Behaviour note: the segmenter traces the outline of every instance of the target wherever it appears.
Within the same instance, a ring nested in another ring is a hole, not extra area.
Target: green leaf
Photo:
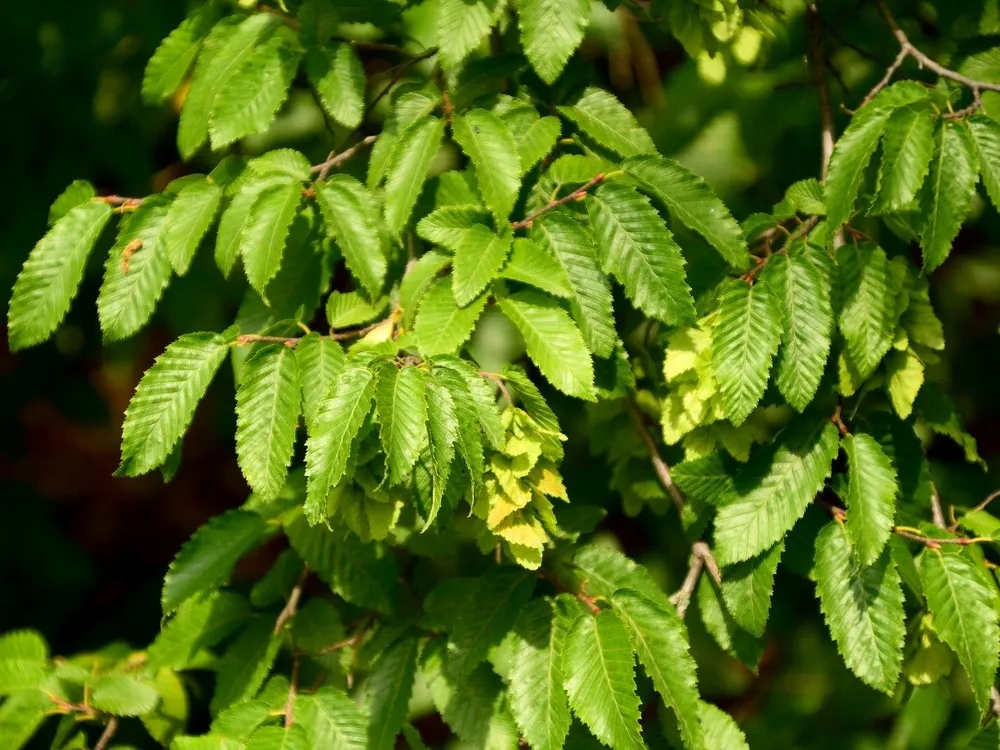
[[[118,716],[139,716],[152,710],[158,703],[159,697],[155,688],[152,684],[137,677],[121,673],[112,673],[98,678],[93,684],[89,700],[94,708]]]
[[[598,265],[598,252],[592,230],[563,212],[552,212],[535,224],[533,235],[538,242],[561,266],[572,290],[570,298],[570,311],[590,349],[597,357],[609,357],[614,351],[618,341],[612,304],[611,290],[607,280]]]
[[[171,563],[165,577],[162,595],[162,604],[164,615],[168,615],[193,596],[216,589],[228,579],[237,561],[261,543],[271,532],[266,520],[259,514],[239,509],[233,509],[211,519],[197,530],[183,546]]]
[[[707,748],[698,716],[699,701],[695,663],[689,652],[688,640],[684,625],[674,609],[660,606],[633,590],[626,589],[615,592],[611,600],[614,611],[624,625],[633,648],[659,694],[676,713],[682,735],[688,748]]]
[[[463,307],[475,300],[499,272],[505,261],[512,242],[512,233],[509,226],[502,228],[499,234],[495,234],[484,225],[476,225],[464,233],[462,239],[455,249],[452,272],[452,289],[456,303]]]
[[[19,694],[7,698],[0,707],[0,743],[10,750],[19,750],[25,746],[47,717],[52,705],[50,698],[43,692],[38,690]]]
[[[719,509],[715,521],[715,551],[719,564],[726,565],[749,559],[772,547],[792,528],[821,489],[831,470],[831,464],[838,452],[838,435],[836,427],[825,419],[819,420],[804,417],[785,429],[774,444],[757,450],[736,479],[737,497]]]
[[[639,125],[631,111],[610,93],[601,89],[590,87],[585,90],[580,98],[574,105],[558,107],[560,113],[569,119],[586,135],[600,145],[627,157],[639,154],[652,154],[656,152],[655,146],[647,131]]]
[[[796,410],[803,411],[815,396],[829,356],[833,321],[830,282],[804,254],[809,251],[804,248],[800,251],[791,250],[786,254],[775,254],[769,259],[762,278],[776,297],[779,305],[782,324],[782,340],[777,368],[776,382],[781,393]]]
[[[712,347],[712,361],[728,418],[736,426],[742,424],[758,404],[766,389],[773,358],[777,350],[782,331],[780,302],[763,283],[751,285],[738,279],[727,283],[719,295],[719,320],[713,332]]]
[[[407,225],[422,188],[432,161],[440,149],[444,133],[445,124],[443,120],[435,117],[425,117],[413,123],[403,131],[394,147],[385,188],[385,217],[390,232],[398,238]]]
[[[427,424],[432,481],[432,505],[424,523],[425,530],[433,523],[440,509],[443,496],[447,487],[455,454],[455,445],[458,441],[460,432],[454,399],[446,387],[433,380],[427,383]]]
[[[35,630],[18,630],[9,632],[0,637],[0,695],[8,695],[26,691],[33,691],[41,688],[47,677],[50,669],[48,648],[44,640]]]
[[[842,292],[842,304],[839,321],[839,327],[844,336],[848,352],[861,380],[870,376],[891,346],[896,326],[895,303],[895,292],[890,284],[889,263],[885,253],[880,247],[866,242],[861,244],[845,243],[837,252]]]
[[[380,428],[380,438],[386,457],[386,463],[390,484],[400,484],[408,479],[422,448],[426,433],[425,428],[427,411],[425,393],[426,382],[423,373],[417,367],[409,366],[398,368],[391,364],[385,366],[380,374],[375,399]]]
[[[355,130],[361,123],[364,115],[365,75],[361,61],[352,45],[340,42],[327,42],[321,46],[309,47],[305,59],[305,72],[324,109],[329,116],[349,130]]]
[[[269,726],[257,730],[246,744],[246,750],[309,750],[310,746],[308,735],[302,725],[295,724],[283,727]]]
[[[736,492],[733,476],[733,469],[728,464],[719,450],[706,456],[682,462],[671,469],[671,478],[687,497],[711,505],[724,505],[735,496]]]
[[[693,322],[694,305],[690,289],[685,280],[685,262],[680,250],[663,220],[650,204],[649,199],[630,186],[608,183],[588,198],[588,206],[602,267],[622,283],[628,296],[639,310],[670,325],[679,325]]]
[[[16,351],[45,341],[63,320],[78,289],[89,254],[112,214],[111,206],[102,202],[83,202],[68,211],[33,248],[13,287],[8,316],[8,334],[11,351]]]
[[[80,205],[85,203],[96,197],[96,190],[90,182],[85,180],[75,180],[60,193],[50,206],[47,224],[51,227],[73,209]]]
[[[969,128],[962,122],[942,119],[934,136],[934,155],[931,161],[930,172],[920,196],[920,207],[923,217],[920,238],[925,272],[929,273],[941,265],[950,253],[952,244],[971,206],[978,177],[975,148]]]
[[[587,400],[595,401],[593,364],[582,335],[569,316],[554,300],[542,294],[524,291],[499,299],[501,309],[520,331],[524,339],[528,354],[549,382],[559,390],[568,395]]]
[[[276,185],[266,188],[259,193],[251,208],[240,235],[241,252],[248,280],[253,288],[267,301],[265,294],[268,283],[279,270],[292,223],[301,201],[301,186],[297,183]]]
[[[172,95],[181,85],[201,48],[202,41],[219,18],[218,6],[214,3],[207,3],[196,10],[190,15],[162,41],[146,65],[142,85],[142,97],[148,104],[158,104]]]
[[[413,689],[419,651],[419,640],[411,637],[399,641],[382,654],[374,664],[365,689],[369,713],[368,750],[392,750],[395,746],[395,740],[406,718],[408,706]]]
[[[215,373],[229,352],[229,341],[223,335],[207,333],[194,333],[182,336],[168,347],[143,376],[126,410],[122,433],[122,461],[117,473],[126,476],[137,476],[155,468],[164,462],[189,425],[198,402],[204,394]]]
[[[328,337],[312,332],[298,341],[295,351],[301,383],[303,412],[310,434],[314,433],[321,405],[324,399],[331,394],[334,383],[344,368],[347,360],[339,343]]]
[[[176,613],[162,628],[148,650],[148,664],[154,669],[182,670],[190,667],[204,650],[222,641],[243,625],[249,619],[250,610],[246,600],[242,596],[228,592],[215,592],[206,596],[197,596],[187,599],[179,607]]]
[[[267,615],[259,615],[230,643],[216,666],[216,685],[209,708],[213,715],[234,704],[249,700],[257,694],[267,678],[282,642],[282,635],[274,633],[274,618]]]
[[[489,223],[490,213],[480,206],[471,205],[450,205],[439,208],[421,219],[416,228],[418,236],[427,241],[441,246],[454,252],[460,247],[466,235],[471,230]]]
[[[559,76],[570,57],[582,41],[589,21],[590,5],[586,0],[523,0],[518,5],[519,26],[521,31],[521,41],[525,54],[535,71],[545,83],[552,84]]]
[[[309,738],[309,746],[313,748],[334,748],[338,750],[368,750],[368,744],[366,720],[364,716],[345,692],[331,687],[323,687],[311,695],[302,695],[297,698],[295,706],[295,720],[304,727]]]
[[[212,735],[217,735],[241,744],[246,742],[255,731],[270,718],[270,705],[262,699],[256,699],[238,703],[220,712],[212,721],[210,727]],[[236,750],[240,745],[224,745],[223,749],[228,750],[232,747]],[[211,749],[217,750],[218,745]]]
[[[232,46],[240,43],[240,33],[245,25],[256,16],[249,17],[222,51],[214,64],[219,66],[219,60],[236,61],[235,67],[216,68],[220,78],[217,82],[217,91],[209,115],[209,135],[212,148],[218,150],[245,137],[266,131],[288,94],[289,87],[297,71],[302,51],[296,35],[288,26],[280,26],[266,40],[262,40],[247,55],[245,48]],[[227,54],[234,54],[235,58],[227,58]]]
[[[312,524],[326,517],[326,499],[330,488],[336,485],[344,474],[354,441],[370,411],[375,391],[375,380],[371,371],[363,365],[348,363],[336,379],[332,393],[320,403],[313,419],[314,423],[307,442],[306,462],[307,490],[307,516]]]
[[[979,465],[986,472],[988,464],[979,456],[976,440],[965,429],[954,404],[937,382],[928,382],[921,390],[914,405],[918,415],[934,433],[951,439],[962,449],[967,462]]]
[[[370,322],[384,313],[388,302],[387,298],[382,298],[370,303],[359,291],[343,292],[333,291],[327,299],[326,310],[327,321],[331,329],[347,328]]]
[[[995,586],[982,569],[963,554],[928,549],[921,555],[920,574],[928,607],[934,616],[934,625],[940,639],[954,650],[970,679],[977,704],[982,713],[990,706],[990,695],[998,665],[1000,638],[996,609],[997,593]]]
[[[97,302],[99,320],[106,341],[120,340],[133,335],[148,321],[171,276],[171,268],[164,244],[163,228],[169,204],[163,199],[149,198],[122,221],[116,243],[112,248],[105,266],[104,278]]]
[[[862,566],[873,565],[885,546],[891,533],[895,512],[895,499],[898,489],[896,474],[891,462],[875,439],[867,434],[845,435],[840,442],[848,460],[848,481],[845,500],[848,506],[846,528]]]
[[[610,612],[603,612],[595,616],[583,616],[578,618],[567,636],[563,667],[566,676],[565,687],[571,709],[599,740],[611,748],[644,748],[639,729],[639,701],[636,691],[634,675],[634,658],[627,633],[621,621]]]
[[[178,275],[186,274],[199,245],[215,218],[222,199],[222,188],[207,178],[187,184],[175,196],[168,209],[163,229],[166,254],[173,268]]]
[[[995,207],[1000,207],[1000,123],[993,119],[982,115],[975,115],[966,121],[972,135],[977,154],[980,171],[985,189]]]
[[[505,222],[513,207],[520,189],[521,166],[516,145],[503,121],[487,110],[474,109],[463,115],[455,115],[452,120],[453,137],[476,168],[476,179],[482,198],[499,224]],[[444,0],[450,3],[457,3],[468,12],[470,8],[461,0]]]
[[[435,361],[434,379],[445,388],[451,397],[457,422],[457,450],[468,468],[472,484],[472,499],[482,490],[482,477],[484,466],[479,404],[465,377],[457,370],[439,366]],[[435,407],[431,405],[430,409],[432,413]],[[499,426],[499,415],[496,420]]]
[[[735,270],[746,270],[750,260],[747,250],[747,244],[739,225],[726,207],[704,180],[676,162],[657,155],[631,157],[622,164],[625,171],[639,181],[642,187],[653,194],[671,213],[680,222],[706,239]]]
[[[785,191],[785,201],[797,212],[813,215],[825,215],[826,211],[822,184],[814,178],[809,178],[794,183]]]
[[[465,343],[472,334],[478,319],[486,306],[488,295],[482,294],[464,308],[459,307],[454,296],[451,283],[446,279],[440,279],[432,285],[421,301],[414,328],[417,348],[425,356],[454,353]]]
[[[530,112],[532,119],[530,123],[520,127],[521,123],[513,119],[517,111],[511,115],[503,118],[516,142],[520,161],[522,175],[526,173],[552,151],[561,132],[561,125],[559,119],[553,116],[539,117],[533,108]]]
[[[728,714],[714,705],[702,702],[699,706],[698,715],[704,731],[705,743],[706,748],[726,748],[726,750],[750,750],[743,732],[733,718]]]
[[[438,9],[438,37],[439,55],[442,67],[446,69],[456,67],[476,48],[483,42],[489,33],[491,26],[498,21],[507,4],[501,0],[441,0]]]
[[[784,549],[784,542],[779,542],[761,554],[748,560],[727,567],[723,570],[721,592],[727,609],[737,625],[755,637],[763,637],[768,619],[776,571]]]
[[[266,501],[274,499],[283,488],[294,449],[296,427],[300,411],[300,373],[297,359],[292,349],[282,344],[269,344],[253,352],[244,363],[236,396],[237,429],[236,434],[236,449],[239,465],[251,488]]]
[[[563,268],[551,253],[532,240],[525,238],[516,238],[506,263],[500,272],[499,277],[531,285],[556,297],[569,298],[574,294]]]
[[[248,161],[247,165],[252,172],[261,177],[278,176],[285,177],[293,181],[302,182],[311,180],[311,165],[308,159],[299,151],[289,148],[281,148],[268,151]]]
[[[871,208],[872,213],[886,213],[904,208],[911,204],[927,175],[934,146],[934,122],[927,107],[907,107],[894,111],[885,124],[885,133],[883,139],[883,151],[879,168],[877,196]]]
[[[442,270],[446,268],[450,262],[450,258],[447,254],[434,250],[430,250],[420,257],[404,276],[400,283],[398,304],[403,310],[402,325],[406,328],[412,328],[417,313],[419,304],[426,293]]]
[[[568,609],[574,605],[560,597],[554,601],[547,598],[536,598],[522,610],[514,625],[509,671],[507,678],[509,698],[512,712],[529,745],[537,750],[557,750],[563,746],[571,721],[570,713],[563,688],[564,676],[562,665],[566,639],[571,619]]]
[[[387,265],[378,228],[382,220],[374,198],[365,186],[349,175],[335,175],[315,188],[324,219],[343,253],[349,270],[371,296],[376,298],[381,288],[386,272]]]
[[[289,183],[287,177],[283,175],[272,174],[266,177],[251,177],[244,182],[235,196],[223,212],[219,224],[214,255],[217,264],[224,276],[228,276],[241,252],[241,244],[244,233],[252,218],[251,211],[262,192],[271,187]]]

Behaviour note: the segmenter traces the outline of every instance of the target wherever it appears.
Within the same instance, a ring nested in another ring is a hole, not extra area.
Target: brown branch
[[[587,194],[589,190],[595,187],[604,181],[607,176],[605,173],[600,173],[582,186],[565,196],[559,199],[553,200],[541,208],[519,221],[512,222],[511,227],[515,230],[530,228],[534,220],[547,213],[572,201],[581,199]]]
[[[991,686],[991,711],[995,716],[1000,717],[1000,690],[998,690],[996,686]]]
[[[680,588],[668,598],[675,607],[679,616],[683,619],[698,582],[699,577],[703,568],[707,569],[717,585],[721,585],[721,575],[717,564],[707,544],[701,541],[696,541],[691,547],[691,560],[688,571]]]
[[[286,604],[277,617],[273,632],[275,635],[279,634],[286,624],[296,614],[304,585],[310,573],[308,566],[303,566],[303,569],[298,580],[290,593],[289,597]]]
[[[816,86],[820,101],[821,129],[821,155],[820,182],[825,182],[829,164],[833,151],[835,139],[835,130],[829,90],[825,76],[825,57],[822,41],[822,25],[817,4],[809,3],[806,10],[806,21],[809,31],[810,46],[809,65],[813,84]]]
[[[355,155],[362,149],[371,145],[378,139],[378,135],[371,135],[364,138],[353,146],[338,154],[334,150],[330,153],[325,161],[310,168],[310,173],[314,174],[318,174],[317,180],[321,181],[326,179],[330,171]]]
[[[143,198],[136,198],[124,197],[116,195],[109,195],[96,197],[95,200],[106,203],[110,205],[126,208],[133,208],[142,204],[144,200]]]
[[[498,388],[510,404],[513,404],[513,400],[511,395],[504,382],[504,378],[500,375],[487,371],[479,370],[478,374],[494,383]]]
[[[336,341],[348,340],[354,338],[362,337],[370,333],[387,322],[394,320],[395,312],[385,318],[358,329],[351,329],[338,332],[331,331],[330,338]]]
[[[659,450],[653,438],[646,427],[642,413],[631,399],[626,404],[636,430],[647,450],[655,473],[660,483],[671,498],[678,511],[682,510],[685,503],[682,493],[672,480],[669,467],[660,454]]]
[[[110,716],[103,732],[94,747],[94,750],[106,750],[119,725],[119,720],[117,716]]]
[[[235,341],[235,345],[244,345],[256,343],[279,343],[291,348],[297,345],[300,340],[299,337],[286,338],[284,337],[253,334],[243,334],[236,337]]]
[[[1000,497],[1000,489],[990,494],[980,503],[971,510],[976,511],[980,511],[985,510],[990,503],[997,498]]]
[[[932,485],[931,501],[932,517],[934,524],[943,529],[947,529],[947,526],[941,504],[940,497],[936,488],[936,486]]]
[[[301,660],[301,655],[296,651],[293,655],[293,661],[290,675],[288,696],[284,708],[284,726],[286,730],[290,729],[294,723],[294,706],[298,691],[298,683]]]
[[[431,47],[423,52],[413,56],[396,66],[395,71],[388,84],[379,91],[372,99],[367,106],[364,113],[364,119],[372,112],[377,105],[392,89],[400,80],[407,69],[411,66],[421,61],[436,55],[438,51],[438,47]]]

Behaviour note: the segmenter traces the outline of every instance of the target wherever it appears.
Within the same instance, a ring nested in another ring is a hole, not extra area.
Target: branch
[[[645,425],[642,413],[630,398],[626,404],[636,430],[645,446],[648,452],[655,472],[660,483],[671,498],[680,513],[685,503],[683,495],[672,480],[669,466],[663,459],[653,438],[650,434]]]
[[[143,198],[136,198],[124,197],[116,195],[109,195],[96,197],[95,200],[107,203],[107,204],[124,208],[133,208],[142,204],[144,200]]]
[[[304,585],[310,573],[308,566],[304,566],[299,578],[291,592],[285,606],[279,614],[273,631],[274,635],[278,635],[286,624],[296,613]]]
[[[290,676],[288,696],[284,708],[284,727],[287,732],[294,724],[294,706],[298,691],[298,683],[301,660],[301,656],[296,649],[293,655],[293,661]]]
[[[94,747],[94,750],[106,750],[119,725],[119,718],[116,716],[110,716],[103,732]]]
[[[338,166],[355,155],[362,149],[371,145],[378,139],[378,135],[371,135],[364,138],[359,142],[350,148],[338,154],[332,150],[325,161],[310,168],[310,173],[314,174],[318,173],[317,180],[325,180],[332,169]]]
[[[488,371],[480,370],[478,374],[494,383],[510,404],[513,404],[513,400],[510,393],[505,384],[503,376]]]
[[[386,96],[399,81],[402,77],[407,68],[416,63],[436,55],[438,51],[438,47],[432,47],[419,54],[412,56],[397,66],[391,79],[387,85],[380,90],[378,94],[370,101],[364,112],[364,119],[370,114],[381,100]]]
[[[835,129],[829,91],[824,74],[825,58],[822,43],[822,25],[817,5],[811,2],[806,8],[806,20],[809,31],[810,43],[809,66],[813,83],[816,87],[819,95],[821,120],[821,157],[820,182],[825,183],[830,160],[832,156],[835,139]]]
[[[240,346],[256,343],[279,343],[291,348],[295,347],[303,338],[299,337],[286,337],[251,334],[241,334],[235,340],[234,345]],[[329,338],[335,341],[342,341],[365,336],[380,326],[394,319],[395,311],[385,318],[358,329],[351,329],[340,331],[331,331]]]
[[[575,200],[580,200],[587,194],[589,190],[597,186],[605,180],[608,175],[604,173],[600,173],[576,190],[565,196],[559,199],[553,200],[538,210],[519,221],[511,222],[512,229],[515,230],[530,228],[535,220],[541,216],[565,204]]]
[[[691,562],[687,573],[680,589],[668,598],[675,607],[679,616],[683,619],[697,584],[702,569],[706,567],[717,585],[721,585],[721,575],[717,564],[707,544],[701,541],[697,541],[692,545]]]

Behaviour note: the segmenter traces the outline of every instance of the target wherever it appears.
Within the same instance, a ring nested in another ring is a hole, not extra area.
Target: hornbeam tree
[[[81,178],[58,196],[13,288],[7,320],[13,351],[46,343],[66,317],[93,255],[105,257],[96,313],[106,342],[128,339],[148,325],[167,286],[202,252],[247,291],[228,329],[188,331],[167,346],[138,382],[121,424],[120,482],[157,470],[168,483],[184,460],[184,435],[213,378],[235,378],[235,453],[250,498],[199,527],[169,565],[162,586],[162,628],[149,645],[55,657],[40,632],[19,629],[0,638],[0,746],[16,750],[52,721],[55,748],[110,748],[128,724],[174,750],[425,749],[417,719],[434,712],[464,748],[747,748],[740,724],[701,690],[714,667],[697,664],[688,641],[692,618],[730,656],[754,669],[764,652],[775,579],[790,546],[807,547],[811,563],[788,574],[808,578],[836,649],[857,680],[905,705],[917,687],[953,677],[966,687],[973,707],[963,736],[976,748],[997,747],[1000,594],[994,572],[1000,523],[985,502],[966,508],[939,494],[925,450],[935,434],[958,444],[969,462],[984,463],[933,367],[946,343],[930,290],[974,204],[1000,205],[1000,76],[996,49],[939,56],[932,9],[878,0],[861,6],[890,62],[838,111],[830,86],[839,74],[824,47],[837,42],[837,13],[764,0],[592,2],[585,0],[279,0],[274,6],[208,0],[164,39],[145,69],[141,95],[149,105],[177,104],[177,150],[191,168],[153,196],[108,195]],[[625,15],[634,28],[709,65],[742,40],[797,32],[820,123],[814,177],[791,183],[773,210],[736,217],[703,178],[664,153],[582,47],[592,23]],[[670,571],[649,569],[619,551],[598,506],[575,503],[562,474],[566,440],[557,413],[585,420],[612,504],[674,529],[687,561]],[[291,94],[311,97],[329,129],[325,159],[286,147],[274,126]],[[468,346],[485,320],[506,320],[524,344],[512,357]],[[239,560],[264,544],[281,551],[259,581],[229,585]],[[214,671],[210,692],[193,690],[189,672]],[[984,19],[978,35],[1000,33]]]

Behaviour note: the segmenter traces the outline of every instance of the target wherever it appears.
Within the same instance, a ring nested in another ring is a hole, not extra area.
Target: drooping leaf
[[[473,500],[481,490],[484,461],[478,403],[466,379],[459,371],[444,367],[439,367],[435,362],[434,379],[446,389],[452,400],[458,427],[456,448],[469,470]]]
[[[212,647],[226,638],[243,625],[251,615],[246,599],[237,594],[229,592],[215,592],[206,596],[195,596],[187,599],[179,606],[175,615],[162,628],[148,650],[148,663],[155,669],[165,668],[176,670],[188,668],[199,656],[204,649]]]
[[[736,624],[754,636],[759,637],[764,634],[769,613],[776,571],[784,549],[784,542],[779,542],[761,554],[745,561],[728,566],[723,570],[721,591],[726,607]]]
[[[419,651],[419,641],[415,638],[404,638],[385,651],[376,661],[366,684],[366,693],[369,715],[368,750],[392,750],[395,746],[396,735],[400,732],[407,715],[407,709],[413,689]]]
[[[454,353],[465,343],[472,334],[477,322],[487,303],[487,294],[482,294],[465,307],[459,307],[452,290],[452,285],[446,278],[434,282],[421,301],[414,327],[418,348],[424,356]]]
[[[679,325],[691,322],[694,317],[694,305],[690,290],[685,280],[685,262],[680,250],[662,219],[650,204],[649,199],[630,187],[609,182],[588,199],[588,207],[602,266],[623,284],[628,295],[638,309],[670,325]]]
[[[657,155],[631,157],[622,164],[628,174],[638,179],[643,187],[650,192],[683,224],[703,236],[735,270],[744,270],[750,265],[747,244],[740,227],[726,207],[709,186],[699,177],[676,162]]]
[[[522,45],[526,55],[540,78],[551,85],[559,76],[569,58],[580,44],[589,21],[590,5],[584,0],[525,0],[518,5],[518,14]]]
[[[1000,628],[997,621],[997,590],[982,569],[963,554],[927,549],[921,556],[920,575],[929,610],[934,616],[934,625],[940,639],[954,650],[969,677],[980,712],[987,710],[1000,656]]]
[[[101,202],[84,202],[71,209],[55,223],[48,233],[35,245],[13,287],[8,316],[8,336],[11,350],[16,351],[39,343],[47,339],[64,318],[81,281],[87,258],[112,213],[111,205]]]
[[[259,614],[229,645],[216,666],[216,685],[209,708],[214,715],[230,706],[254,698],[263,686],[272,667],[282,642],[281,634],[275,634],[273,618]]]
[[[924,270],[929,273],[941,265],[949,254],[955,237],[970,208],[978,179],[975,148],[969,128],[962,121],[942,120],[934,137],[934,152],[928,177],[920,196],[920,206],[923,218],[920,236]]]
[[[189,425],[198,402],[204,394],[215,373],[229,352],[229,340],[222,335],[207,333],[185,334],[168,347],[143,376],[126,410],[122,433],[122,461],[117,473],[127,476],[137,476],[155,468],[164,462]]]
[[[966,121],[971,132],[977,153],[980,170],[984,186],[989,197],[995,207],[1000,207],[1000,123],[990,117],[975,115]]]
[[[222,198],[222,188],[210,180],[206,179],[190,183],[182,188],[173,199],[167,213],[164,228],[164,240],[166,252],[172,266],[178,275],[186,274],[197,248],[214,220]]]
[[[398,484],[407,480],[419,455],[426,437],[427,408],[425,394],[426,381],[422,372],[414,366],[408,366],[397,369],[394,365],[386,365],[380,374],[376,395],[376,405],[380,428],[380,438],[385,454],[390,483]]]
[[[568,395],[587,400],[595,400],[593,364],[582,335],[567,313],[550,298],[538,293],[524,291],[500,299],[500,308],[522,334],[529,355],[552,385]]]
[[[848,351],[861,379],[867,378],[875,369],[891,345],[896,325],[895,306],[895,293],[890,284],[889,264],[884,250],[870,243],[846,243],[838,250],[837,259],[840,271],[842,298],[839,326],[844,336]]]
[[[434,117],[426,117],[411,124],[400,136],[394,148],[389,167],[385,190],[385,218],[390,232],[398,237],[407,224],[415,204],[424,184],[431,163],[440,148],[444,133],[445,121]]]
[[[651,154],[656,152],[655,146],[647,131],[639,125],[632,113],[611,94],[603,90],[592,87],[585,90],[579,100],[573,106],[559,106],[559,111],[568,118],[584,133],[600,145],[610,149],[625,157],[641,154]]]
[[[312,433],[315,429],[317,417],[323,400],[330,395],[335,381],[346,365],[346,358],[339,343],[314,331],[298,341],[295,351],[300,377],[303,411],[307,425]]]
[[[734,425],[738,426],[743,423],[757,405],[766,390],[772,361],[778,347],[782,328],[780,303],[764,284],[751,285],[741,281],[731,281],[720,292],[719,321],[714,330],[712,342],[712,360],[725,407],[726,414]]]
[[[362,64],[352,45],[340,42],[328,42],[320,46],[309,47],[305,59],[305,71],[325,110],[332,118],[346,128],[353,130],[360,125],[364,114],[365,76]]]
[[[719,564],[726,565],[746,560],[770,548],[781,539],[803,514],[823,485],[838,450],[837,428],[825,419],[818,420],[807,415],[785,429],[775,444],[758,449],[735,480],[737,496],[718,510],[715,522],[715,551]]]
[[[481,109],[474,109],[462,115],[454,116],[452,122],[453,137],[476,168],[476,180],[484,201],[498,222],[505,222],[513,207],[520,189],[521,167],[516,145],[504,123],[494,113]],[[447,2],[456,2],[464,8],[468,7],[460,0],[447,0]]]
[[[243,365],[236,397],[237,428],[236,433],[236,451],[240,467],[252,490],[266,500],[274,499],[284,486],[294,447],[296,427],[300,411],[300,374],[298,362],[292,349],[282,344],[269,344],[252,353]]]
[[[929,381],[920,391],[915,404],[915,409],[920,417],[933,432],[951,439],[962,449],[967,462],[979,465],[985,472],[988,468],[986,463],[979,454],[975,438],[966,431],[963,421],[954,404],[938,383]]]
[[[248,279],[252,287],[265,298],[267,285],[279,270],[290,230],[301,200],[301,186],[295,182],[271,186],[261,191],[254,202],[240,234],[241,253]]]
[[[265,177],[257,177],[240,180],[238,191],[223,212],[220,218],[214,255],[217,264],[224,276],[228,276],[240,254],[243,235],[252,218],[252,209],[261,193],[269,188],[289,183],[288,177],[278,174],[272,174]]]
[[[196,10],[190,15],[162,41],[146,65],[142,85],[142,96],[147,103],[158,104],[173,94],[182,83],[201,48],[201,43],[219,17],[218,6],[214,3],[207,3]]]
[[[876,440],[868,434],[859,434],[843,436],[841,444],[847,456],[848,468],[848,482],[845,500],[848,506],[846,529],[851,539],[856,554],[862,566],[867,567],[873,565],[882,552],[891,532],[895,513],[895,500],[898,490],[895,471],[890,461]]]
[[[571,313],[591,351],[598,357],[609,357],[614,350],[618,339],[615,325],[610,286],[598,266],[598,252],[592,230],[562,212],[551,212],[535,225],[533,236],[538,242],[562,267],[571,289],[570,304]]]
[[[595,616],[585,616],[578,618],[567,636],[563,667],[566,676],[565,687],[571,709],[599,740],[612,749],[643,748],[639,725],[639,699],[636,693],[634,673],[634,658],[627,633],[621,621],[611,612],[603,612]]]
[[[432,506],[426,516],[424,529],[431,525],[440,509],[443,496],[447,487],[455,454],[455,446],[459,439],[460,429],[454,398],[446,387],[435,380],[431,380],[427,385],[426,393],[427,409],[427,427],[432,485]]]
[[[317,196],[325,221],[343,253],[349,270],[371,296],[376,297],[381,289],[387,266],[383,245],[378,229],[381,218],[374,199],[369,190],[354,178],[347,175],[334,175],[316,188]]]
[[[508,226],[495,234],[484,225],[477,225],[465,232],[455,250],[452,273],[452,289],[456,303],[463,307],[474,301],[487,286],[497,275],[504,263],[511,245],[512,233]]]
[[[926,108],[916,107],[907,107],[894,111],[885,124],[882,155],[879,170],[877,195],[871,210],[875,213],[884,213],[905,208],[912,202],[927,175],[934,146],[934,122]]]

